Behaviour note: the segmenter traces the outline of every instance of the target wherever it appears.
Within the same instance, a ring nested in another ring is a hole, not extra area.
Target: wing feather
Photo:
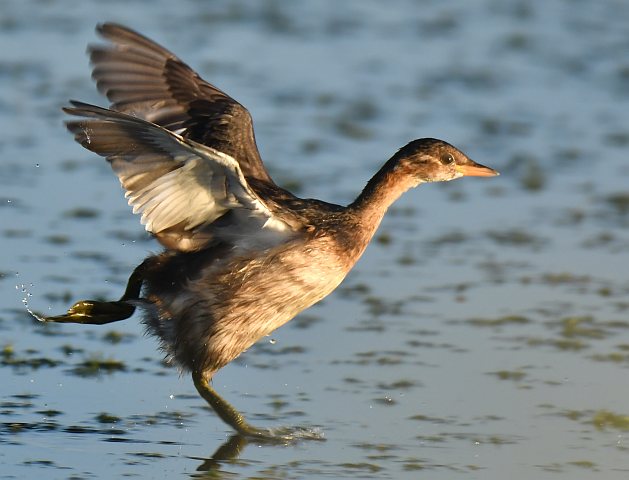
[[[162,127],[126,114],[79,102],[72,102],[73,107],[64,109],[68,114],[81,118],[67,122],[68,129],[73,132],[77,141],[86,148],[107,158],[126,192],[126,197],[134,212],[141,215],[141,223],[167,247],[184,251],[197,250],[206,246],[211,242],[230,241],[238,237],[254,237],[262,228],[276,230],[281,238],[294,233],[287,223],[275,217],[264,202],[249,186],[238,162],[228,155],[180,136]],[[217,227],[212,223],[232,211],[231,225]]]
[[[147,120],[179,134],[184,138],[213,148],[228,155],[238,162],[244,176],[274,184],[263,164],[256,145],[252,119],[246,108],[216,87],[207,82],[171,52],[135,31],[114,23],[105,23],[97,27],[98,33],[110,43],[103,45],[92,45],[89,50],[93,69],[92,75],[99,90],[110,99],[112,109]]]

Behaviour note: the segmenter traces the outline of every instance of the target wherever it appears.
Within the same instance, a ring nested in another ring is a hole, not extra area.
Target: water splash
[[[31,283],[28,286],[24,284],[16,284],[16,290],[20,291],[23,295],[22,302],[27,312],[33,317],[37,320],[41,322],[45,322],[46,320],[31,309],[29,305],[29,301],[33,294],[28,290],[33,288],[35,284]],[[17,273],[16,276],[20,276]]]

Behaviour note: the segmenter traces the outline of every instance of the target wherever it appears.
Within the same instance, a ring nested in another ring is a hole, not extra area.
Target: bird
[[[450,181],[465,176],[492,177],[499,172],[475,162],[448,142],[432,138],[414,139],[393,154],[350,205],[342,206],[320,200],[300,198],[275,183],[262,161],[256,143],[251,115],[244,106],[204,79],[171,52],[136,31],[116,23],[102,23],[96,29],[104,41],[88,48],[96,88],[110,100],[109,109],[73,100],[63,110],[72,117],[65,124],[79,144],[106,159],[117,176],[134,213],[139,215],[146,230],[165,248],[162,252],[148,256],[131,274],[125,292],[118,301],[83,300],[74,304],[64,315],[45,317],[44,321],[103,325],[129,318],[139,307],[144,313],[143,322],[149,334],[156,336],[165,355],[183,371],[190,373],[196,389],[223,421],[244,437],[284,441],[309,435],[301,427],[257,428],[212,388],[212,377],[252,345],[334,291],[363,254],[387,210],[405,191],[425,183]]]

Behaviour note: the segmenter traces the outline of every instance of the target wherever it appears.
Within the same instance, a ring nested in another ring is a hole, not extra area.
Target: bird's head
[[[393,158],[395,162],[395,169],[415,179],[417,183],[448,181],[465,176],[481,176],[486,177],[499,175],[497,171],[474,162],[458,149],[444,141],[430,138],[424,138],[412,141],[400,149]]]

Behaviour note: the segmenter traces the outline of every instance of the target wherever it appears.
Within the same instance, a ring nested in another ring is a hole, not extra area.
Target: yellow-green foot
[[[63,315],[48,317],[44,317],[43,321],[47,322],[70,323],[91,324],[100,325],[123,320],[130,317],[135,312],[135,306],[130,304],[125,301],[119,301],[105,302],[89,300],[84,300],[76,303]]]
[[[194,371],[192,375],[195,386],[200,394],[208,403],[222,420],[229,425],[241,435],[249,439],[270,443],[291,443],[302,440],[324,440],[322,432],[317,429],[313,429],[298,427],[258,428],[251,425],[245,420],[244,416],[225,400],[212,388],[208,379],[202,374]]]

